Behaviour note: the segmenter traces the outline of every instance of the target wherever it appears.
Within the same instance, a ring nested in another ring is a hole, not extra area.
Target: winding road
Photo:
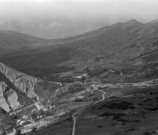
[[[98,90],[96,91],[99,91],[103,93],[102,95],[102,99],[94,103],[95,104],[96,104],[103,101],[104,99],[105,101],[105,92],[101,90],[96,89]]]
[[[75,135],[76,126],[76,122],[79,115],[81,114],[82,110],[86,109],[84,107],[80,109],[74,113],[72,115],[73,122],[72,135]]]
[[[72,131],[72,135],[75,135],[76,128],[76,124],[78,116],[82,113],[82,110],[83,112],[86,107],[83,107],[81,108],[74,113],[72,114],[73,124]],[[103,93],[102,95],[102,99],[94,103],[93,105],[103,101],[104,99],[105,101],[105,92],[101,90],[96,89],[94,89]]]

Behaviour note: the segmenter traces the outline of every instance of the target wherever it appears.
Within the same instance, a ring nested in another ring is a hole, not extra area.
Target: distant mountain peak
[[[121,26],[123,24],[120,22],[118,23],[116,23],[108,27],[115,28]]]
[[[126,23],[130,24],[137,23],[141,23],[137,21],[138,20],[133,19],[131,20],[130,20],[124,23],[126,24]]]
[[[128,21],[123,24],[125,27],[134,26],[139,26],[143,24],[141,23],[136,20],[132,19],[133,20]]]

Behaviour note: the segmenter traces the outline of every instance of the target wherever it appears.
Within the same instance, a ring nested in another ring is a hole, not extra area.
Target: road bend
[[[78,118],[79,115],[84,111],[85,107],[80,108],[79,110],[72,114],[73,123],[72,134],[73,135],[75,135],[76,126],[76,122]]]
[[[102,99],[94,103],[95,104],[96,104],[103,101],[104,99],[105,101],[105,92],[101,90],[97,90],[99,89],[96,90],[102,92]]]
[[[72,114],[73,123],[72,134],[73,135],[75,135],[76,127],[76,123],[79,115],[83,112],[86,107],[83,107],[79,109],[79,110]],[[99,91],[103,93],[102,95],[102,99],[94,103],[93,105],[103,101],[104,99],[105,101],[105,92],[101,90],[96,89],[98,90],[96,91]]]

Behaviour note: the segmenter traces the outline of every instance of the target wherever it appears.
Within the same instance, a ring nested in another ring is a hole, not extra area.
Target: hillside
[[[44,47],[38,46],[38,48],[20,52],[16,53],[11,53],[0,57],[0,61],[14,68],[34,76],[42,78],[46,78],[52,80],[62,75],[58,74],[70,71],[72,71],[84,73],[87,69],[93,72],[101,70],[105,71],[108,70],[114,70],[117,72],[121,71],[128,74],[124,76],[129,76],[130,79],[134,77],[139,78],[148,72],[146,68],[150,67],[152,71],[151,75],[154,71],[157,75],[157,68],[154,66],[158,64],[156,60],[157,56],[158,45],[157,47],[158,39],[158,31],[157,27],[158,25],[157,21],[155,21],[145,24],[140,23],[135,20],[133,20],[123,23],[118,23],[111,26],[105,27],[77,36],[65,39],[52,40]],[[139,73],[140,71],[144,71],[143,73]],[[107,81],[111,79],[105,79]],[[152,77],[152,75],[148,76]]]
[[[78,121],[82,113],[84,114],[81,120],[84,121],[83,125],[89,121],[93,120],[97,121],[97,117],[101,118],[99,122],[106,123],[104,120],[104,115],[109,117],[110,123],[114,123],[118,126],[120,121],[122,125],[126,125],[126,123],[137,122],[140,118],[136,116],[139,115],[145,111],[145,116],[148,116],[157,114],[157,91],[158,79],[149,79],[145,81],[141,81],[134,83],[101,83],[96,81],[86,80],[77,80],[72,83],[64,83],[48,81],[33,77],[29,75],[25,74],[7,66],[6,64],[0,63],[0,128],[0,134],[6,133],[9,135],[13,134],[17,132],[27,133],[32,135],[35,131],[42,135],[44,132],[49,135],[53,132],[58,135],[61,134],[70,134],[70,125],[73,131],[74,122]],[[121,112],[115,113],[111,110],[105,108],[117,109]],[[91,122],[87,127],[89,132],[94,131],[89,126],[91,126]],[[139,125],[141,129],[143,126],[148,127],[150,124],[143,125],[140,123]],[[129,129],[125,126],[122,126],[122,130],[118,130],[120,131]],[[143,131],[138,129],[134,132],[138,131],[142,133],[146,131],[145,127]],[[135,115],[135,120],[131,120],[131,115],[133,114]],[[151,126],[153,131],[156,126],[156,124]],[[72,117],[73,124],[70,123],[70,117]],[[55,125],[60,125],[55,131],[53,129],[57,126]],[[138,102],[142,109],[143,110],[139,110]],[[103,132],[96,129],[96,132],[101,133]],[[152,106],[146,101],[151,101]],[[112,125],[109,129],[110,130],[114,129]],[[84,111],[88,111],[92,108],[93,111],[87,112]],[[69,126],[63,126],[66,122]],[[83,130],[77,130],[77,134]],[[151,122],[150,116],[147,120]],[[148,112],[147,110],[153,111],[153,113]],[[131,104],[131,99],[135,101]],[[142,106],[141,107],[141,102],[144,102]],[[87,117],[86,113],[90,113]],[[95,124],[92,126],[100,126]],[[130,111],[135,111],[131,114]],[[120,117],[122,116],[126,116],[125,118]],[[116,119],[119,122],[115,122]],[[57,129],[60,127],[61,130]],[[79,121],[80,126],[82,127]],[[107,114],[107,110],[109,111]]]
[[[72,42],[80,40],[85,38],[86,37],[93,36],[97,34],[101,30],[96,30],[95,32],[91,32],[81,35],[68,38],[62,39],[54,39],[50,40],[48,39],[44,39],[32,36],[22,33],[14,31],[10,31],[0,30],[0,55],[2,55],[12,53],[20,53],[22,50],[22,53],[25,53],[25,51],[32,51],[32,49],[38,49],[42,47],[51,46],[53,45],[53,47],[57,45],[59,46],[60,45],[67,43],[72,43]]]
[[[38,50],[38,48],[49,46],[53,46],[63,44],[63,42],[66,42],[65,40],[52,40],[44,39],[33,36],[18,32],[14,31],[8,31],[0,30],[0,56],[3,55],[9,55],[11,53],[22,53],[29,52],[35,49]],[[72,41],[68,40],[67,42],[70,42]]]
[[[0,55],[8,53],[13,52],[24,50],[30,49],[35,44],[38,42],[40,42],[43,40],[35,37],[20,33],[12,31],[2,31],[1,29],[0,34]]]
[[[33,77],[23,73],[15,70],[2,63],[0,63],[0,110],[1,108],[0,115],[0,135],[4,132],[9,132],[14,130],[12,129],[23,128],[25,129],[25,125],[30,124],[36,124],[36,120],[39,127],[40,126],[42,125],[38,124],[39,120],[44,117],[48,116],[54,118],[55,115],[60,121],[60,116],[64,115],[64,114],[73,110],[81,106],[86,105],[86,103],[77,100],[80,100],[80,95],[87,93],[85,97],[90,94],[87,90],[89,86],[86,84],[75,83],[65,84],[64,86],[59,82],[52,82]],[[3,124],[3,121],[7,122]],[[24,127],[20,126],[24,124]],[[50,122],[55,122],[51,120]],[[31,129],[32,131],[32,127],[31,125]],[[30,129],[26,131],[28,132]],[[19,129],[22,130],[23,132],[23,129]],[[95,91],[94,94],[95,96]]]
[[[157,36],[158,35],[157,22],[153,22],[146,24],[142,24],[134,20],[124,23],[120,23],[68,39],[56,40],[54,45],[51,40],[45,47],[38,45],[25,50],[8,53],[3,54],[0,58],[5,64],[0,63],[0,134],[7,133],[9,135],[15,132],[22,132],[30,135],[38,133],[40,135],[44,133],[49,135],[53,133],[57,135],[68,134],[71,132],[78,134],[89,134],[89,133],[98,134],[112,133],[118,127],[116,134],[127,134],[152,132],[155,133],[157,124],[155,116],[157,116],[157,108],[158,104],[157,99],[158,72],[157,63],[157,45],[158,41]],[[49,42],[43,40],[37,42],[47,43]],[[78,122],[76,128],[74,122]],[[142,120],[140,115],[143,115]],[[87,130],[85,133],[85,126]],[[105,124],[109,125],[104,127]]]

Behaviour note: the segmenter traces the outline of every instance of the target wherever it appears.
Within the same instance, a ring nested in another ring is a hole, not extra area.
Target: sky
[[[5,30],[11,30],[20,32],[40,37],[54,39],[59,38],[63,38],[72,36],[76,35],[102,27],[114,24],[115,23],[128,21],[134,19],[139,21],[143,23],[146,23],[156,19],[158,19],[158,0],[0,0],[0,29]]]

